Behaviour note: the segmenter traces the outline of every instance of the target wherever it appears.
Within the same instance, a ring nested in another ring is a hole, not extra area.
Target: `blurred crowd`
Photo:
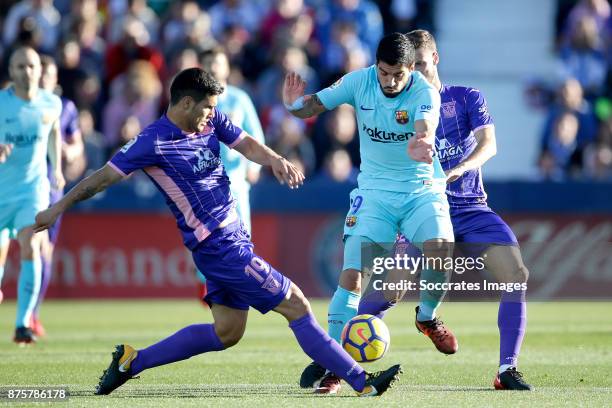
[[[4,0],[0,2],[1,59],[0,79],[7,81],[7,61],[12,49],[25,43],[56,59],[60,94],[76,104],[89,170],[100,167],[115,150],[161,114],[168,101],[167,88],[174,74],[185,68],[202,65],[211,51],[225,53],[230,65],[227,83],[244,89],[253,100],[263,127],[267,143],[302,168],[308,176],[339,181],[355,181],[359,162],[357,130],[352,108],[345,106],[306,122],[288,115],[279,95],[285,72],[295,71],[308,81],[307,92],[312,92],[333,83],[340,75],[373,63],[376,44],[385,32],[398,31],[405,32],[418,27],[434,31],[435,0],[66,0]],[[544,97],[532,98],[549,111],[541,140],[541,151],[538,164],[543,178],[557,180],[576,178],[610,179],[612,170],[612,127],[610,95],[610,6],[607,0],[558,0],[559,7],[557,51],[559,62],[559,80],[548,87]]]
[[[227,83],[246,90],[255,103],[268,143],[302,168],[308,176],[327,177],[339,181],[354,180],[359,164],[358,144],[355,122],[350,108],[342,108],[308,123],[288,115],[279,96],[285,72],[297,71],[307,80],[310,93],[332,83],[343,73],[372,64],[376,46],[383,33],[394,30],[407,31],[419,26],[433,29],[433,2],[426,0],[267,0],[3,0],[0,4],[2,79],[7,81],[7,58],[16,46],[26,44],[56,59],[61,96],[72,100],[78,109],[89,169],[96,169],[119,147],[160,115],[168,101],[167,89],[174,74],[185,68],[202,65],[207,53],[221,50],[226,54],[231,67]]]
[[[540,152],[538,163],[541,179],[560,181],[571,179],[578,180],[612,180],[612,75],[610,70],[612,59],[612,24],[610,3],[606,0],[558,0],[556,40],[557,75],[543,90],[539,90],[536,104],[548,110],[540,138]]]

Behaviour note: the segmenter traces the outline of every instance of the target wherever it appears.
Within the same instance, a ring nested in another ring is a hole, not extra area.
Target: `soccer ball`
[[[367,314],[363,314],[355,317],[346,324],[341,335],[341,343],[344,349],[350,354],[352,358],[358,362],[373,362],[383,357],[389,348],[390,342],[390,336],[389,331],[385,323],[379,318],[375,316]]]

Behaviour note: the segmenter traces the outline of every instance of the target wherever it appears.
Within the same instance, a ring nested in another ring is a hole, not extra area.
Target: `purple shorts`
[[[456,209],[458,208],[450,208],[451,221],[453,226],[453,231],[456,244],[455,248],[459,250],[462,255],[475,257],[481,255],[490,245],[497,245],[518,246],[518,242],[514,234],[510,228],[499,215],[485,206]],[[398,245],[395,251],[397,253],[406,253],[413,256],[418,256],[419,252],[417,248],[411,245],[404,245],[409,243],[403,235],[398,234],[396,241]]]
[[[252,244],[247,233],[239,221],[227,227],[215,230],[212,234],[193,251],[193,258],[198,268],[206,278],[207,288],[207,294],[204,299],[209,305],[217,304],[241,310],[248,310],[250,305],[263,314],[274,309],[284,300],[291,285],[291,281],[254,253]]]
[[[501,218],[501,217],[488,207],[483,206],[458,209],[456,208],[451,208],[450,213],[456,242],[485,244],[492,245],[518,245],[518,241],[510,228]]]

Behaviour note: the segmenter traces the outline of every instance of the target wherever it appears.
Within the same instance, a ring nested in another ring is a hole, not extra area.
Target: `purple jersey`
[[[493,120],[489,113],[486,101],[478,89],[460,86],[450,86],[444,85],[441,91],[441,98],[440,121],[436,131],[436,145],[441,165],[445,171],[454,167],[467,158],[473,152],[477,145],[477,141],[475,137],[475,132],[483,127],[493,126]],[[477,206],[486,206],[486,195],[483,184],[480,169],[466,171],[458,180],[447,185],[446,191],[450,207],[456,209]]]
[[[62,112],[60,118],[60,126],[62,137],[63,142],[71,142],[74,134],[79,130],[79,120],[78,111],[75,105],[71,100],[61,97],[62,105]]]
[[[213,116],[202,133],[186,134],[164,115],[146,128],[112,157],[108,164],[122,175],[127,175],[136,170],[142,169],[164,196],[176,220],[186,246],[193,251],[203,241],[224,221],[236,216],[233,199],[230,193],[229,181],[219,156],[221,141],[231,148],[238,144],[246,134],[241,129],[233,125],[224,114],[215,109]]]
[[[74,134],[79,130],[78,115],[78,111],[75,105],[71,100],[61,97],[62,109],[59,120],[61,137],[63,143],[72,141]],[[51,191],[52,198],[51,204],[55,203],[63,195],[62,192],[57,192]],[[52,170],[50,162],[48,160],[48,177],[51,182],[52,180]],[[57,199],[53,199],[55,195]]]

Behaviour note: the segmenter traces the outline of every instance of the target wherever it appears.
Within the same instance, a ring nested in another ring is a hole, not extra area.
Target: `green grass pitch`
[[[440,309],[441,318],[455,331],[461,347],[456,355],[446,356],[438,353],[428,339],[415,331],[413,304],[404,303],[392,310],[386,319],[392,336],[391,352],[382,360],[365,368],[375,370],[401,361],[404,373],[399,384],[379,399],[357,399],[346,384],[337,396],[315,396],[297,386],[300,371],[310,361],[301,351],[282,317],[273,313],[265,317],[252,310],[246,334],[241,343],[229,350],[197,356],[189,360],[143,372],[140,379],[132,380],[109,396],[94,396],[93,391],[99,375],[108,364],[114,345],[124,341],[140,349],[189,324],[212,321],[210,313],[195,301],[50,301],[43,305],[43,319],[49,336],[30,348],[19,348],[11,342],[15,307],[14,302],[4,302],[0,307],[0,386],[64,385],[71,390],[68,406],[124,406],[128,407],[191,406],[204,407],[331,406],[474,407],[479,406],[528,407],[559,406],[612,406],[612,303],[532,303],[528,305],[529,321],[519,367],[537,391],[530,393],[492,391],[492,383],[498,360],[497,303],[447,303]],[[325,323],[327,301],[314,301],[313,306],[320,323]],[[18,406],[42,406],[32,403]]]

